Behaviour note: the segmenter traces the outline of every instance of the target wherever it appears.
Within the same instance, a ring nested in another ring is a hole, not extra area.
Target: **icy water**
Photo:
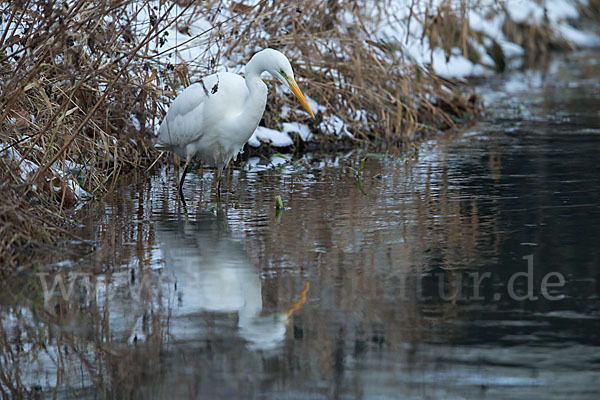
[[[598,398],[600,384],[600,56],[587,53],[556,60],[542,70],[510,75],[481,89],[490,109],[489,118],[464,134],[423,144],[417,153],[398,157],[354,153],[323,157],[312,155],[290,162],[278,156],[269,161],[252,159],[226,180],[223,206],[217,210],[209,171],[190,175],[186,185],[187,210],[177,204],[175,170],[127,178],[115,193],[80,209],[81,235],[95,242],[96,251],[82,256],[67,248],[60,262],[10,283],[0,298],[0,392],[4,397],[59,398],[339,399]],[[273,204],[275,196],[281,195],[285,209],[277,212]]]

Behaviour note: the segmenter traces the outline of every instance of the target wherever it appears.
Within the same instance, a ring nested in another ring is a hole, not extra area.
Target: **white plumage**
[[[272,49],[265,49],[255,54],[248,63],[245,70],[245,79],[241,76],[233,73],[223,72],[210,75],[185,89],[173,102],[159,129],[159,137],[156,146],[158,150],[174,152],[187,161],[179,186],[180,195],[183,199],[181,190],[190,162],[195,159],[215,168],[219,185],[222,170],[242,149],[257,127],[265,110],[267,95],[267,88],[260,76],[265,70],[278,79],[293,92],[310,115],[314,118],[312,111],[294,79],[294,75],[288,59],[281,53]]]

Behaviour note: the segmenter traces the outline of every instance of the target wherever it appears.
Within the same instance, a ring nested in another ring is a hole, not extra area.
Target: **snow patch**
[[[323,121],[319,126],[320,129],[327,133],[336,135],[340,138],[344,136],[353,137],[353,136],[348,130],[342,119],[335,115],[332,115],[324,117]]]
[[[557,26],[558,31],[562,36],[563,38],[573,43],[578,46],[583,47],[589,47],[600,46],[600,36],[592,32],[586,32],[578,30],[566,23],[562,23]]]
[[[275,147],[284,147],[292,145],[293,141],[287,133],[272,129],[261,126],[259,126],[255,131],[249,140],[248,144],[253,147],[259,147],[262,142],[268,143]]]
[[[298,133],[301,139],[306,142],[312,139],[312,134],[309,127],[305,124],[303,124],[296,122],[287,122],[283,124],[283,132],[287,134],[293,132]]]

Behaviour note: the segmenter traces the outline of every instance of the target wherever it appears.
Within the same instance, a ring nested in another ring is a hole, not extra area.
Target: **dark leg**
[[[190,161],[188,160],[185,165],[183,173],[180,180],[179,185],[178,191],[180,198],[185,205],[185,200],[182,189],[183,188],[183,184],[189,167]]]
[[[218,203],[220,203],[221,197],[221,174],[219,173],[216,179],[217,181],[217,199]]]
[[[223,173],[226,166],[227,165],[223,165],[221,166],[217,166],[216,168],[217,194],[217,200],[220,204],[221,196],[221,182],[223,177]]]

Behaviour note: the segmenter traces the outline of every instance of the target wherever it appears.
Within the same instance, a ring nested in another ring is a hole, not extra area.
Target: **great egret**
[[[227,72],[216,73],[205,77],[187,88],[173,101],[159,129],[159,138],[155,147],[160,150],[174,152],[186,160],[185,167],[179,183],[179,194],[183,200],[182,188],[189,165],[193,159],[198,159],[207,165],[216,167],[218,195],[220,192],[220,179],[223,168],[238,154],[257,128],[265,109],[267,97],[267,87],[260,77],[263,72],[268,72],[291,90],[312,117],[313,113],[294,79],[294,74],[289,61],[281,52],[268,48],[255,54],[245,66],[245,79],[239,75]]]

